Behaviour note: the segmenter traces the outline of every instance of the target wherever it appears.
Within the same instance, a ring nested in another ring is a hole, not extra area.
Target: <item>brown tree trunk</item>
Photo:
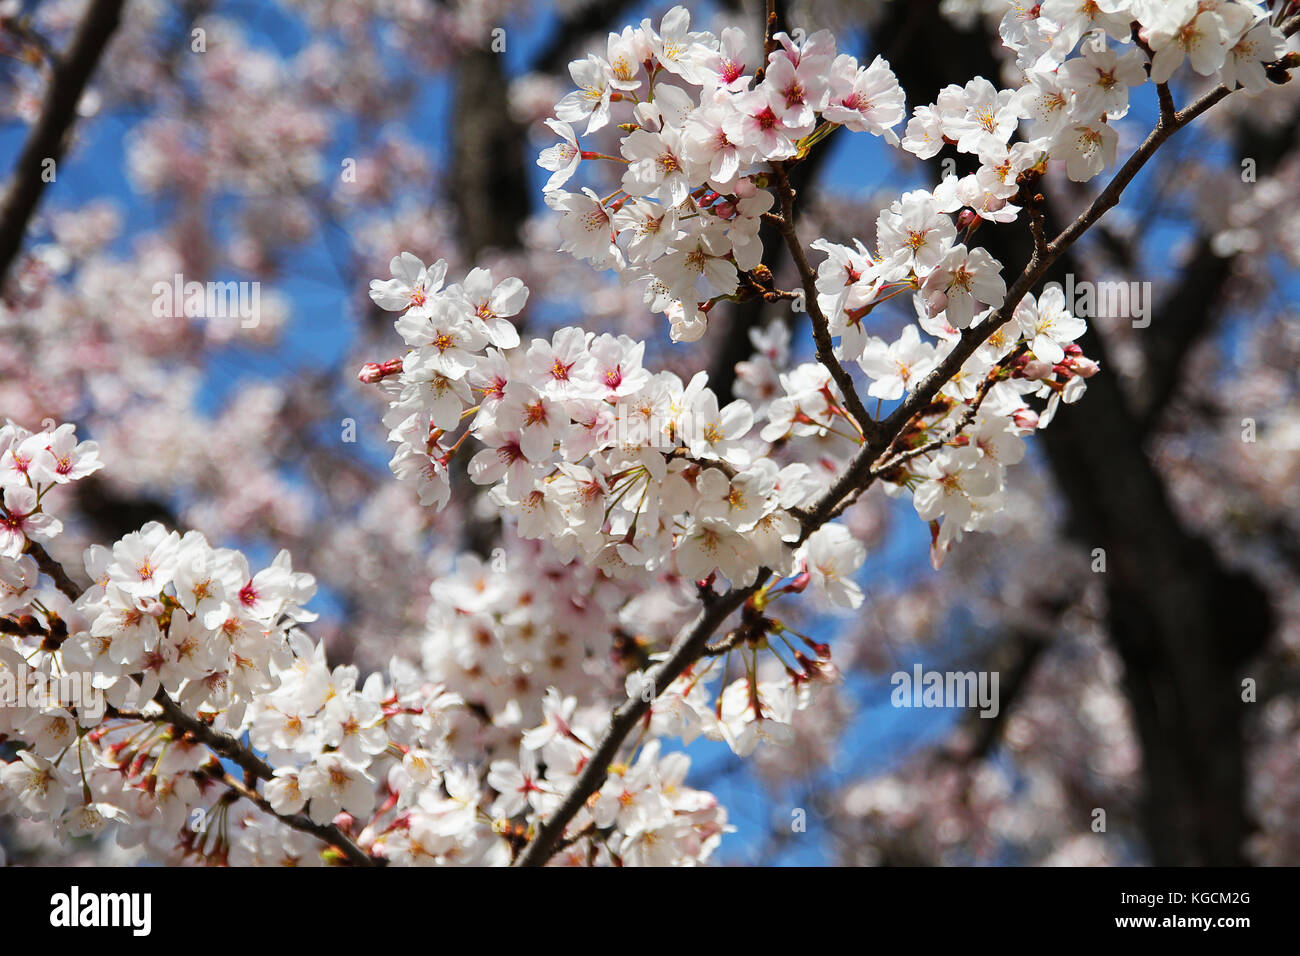
[[[529,214],[529,193],[523,165],[524,131],[511,119],[508,109],[507,84],[502,55],[485,48],[472,48],[458,60],[451,135],[452,161],[449,173],[450,197],[457,209],[466,260],[471,260],[485,249],[511,250],[519,245],[519,229]]]

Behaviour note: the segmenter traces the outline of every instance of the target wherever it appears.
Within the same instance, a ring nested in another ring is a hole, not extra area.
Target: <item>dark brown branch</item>
[[[207,724],[185,712],[160,688],[153,699],[161,708],[167,722],[189,733],[214,752],[236,764],[256,777],[265,780],[273,779],[273,769],[244,746],[234,737],[215,730]]]
[[[60,59],[52,74],[46,99],[36,123],[32,129],[12,173],[0,217],[0,289],[4,283],[47,184],[42,175],[47,160],[60,161],[64,152],[67,134],[76,116],[76,108],[89,79],[119,24],[125,0],[93,0],[82,19],[66,55]]]
[[[304,814],[285,815],[277,813],[266,798],[228,774],[224,774],[222,780],[233,792],[255,804],[265,812],[275,817],[290,827],[313,836],[328,844],[336,846],[353,865],[362,866],[374,866],[383,862],[369,856],[342,833],[337,826],[318,824]]]
[[[535,834],[513,865],[518,866],[542,866],[550,859],[566,827],[592,794],[596,793],[607,778],[608,770],[625,738],[648,711],[652,702],[639,693],[614,710],[608,728],[578,778],[560,806],[538,826]],[[755,583],[745,588],[732,590],[708,602],[692,624],[679,635],[669,657],[647,672],[654,699],[700,657],[711,636],[725,619],[761,588],[771,573],[763,570]]]
[[[71,600],[75,601],[87,588],[77,585],[67,573],[60,563],[51,557],[41,544],[30,540],[27,552],[33,557],[40,571],[52,580],[60,591]]]

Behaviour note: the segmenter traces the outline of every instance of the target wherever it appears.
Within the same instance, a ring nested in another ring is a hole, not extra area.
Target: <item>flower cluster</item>
[[[599,267],[613,267],[623,282],[644,283],[650,309],[669,313],[674,340],[700,338],[709,311],[719,299],[775,294],[757,235],[785,169],[838,126],[870,132],[922,159],[950,147],[979,161],[974,173],[946,176],[936,189],[906,192],[879,214],[874,248],[813,242],[825,256],[817,275],[818,306],[839,357],[856,363],[871,381],[866,394],[886,402],[903,398],[940,364],[969,328],[988,340],[941,389],[940,403],[895,446],[909,453],[882,476],[896,488],[911,488],[918,515],[931,522],[936,566],[961,531],[995,527],[1005,467],[1023,456],[1022,435],[1049,423],[1060,401],[1076,401],[1096,367],[1073,342],[1086,330],[1058,289],[1021,299],[1004,315],[1007,288],[999,261],[970,241],[982,224],[1012,223],[1022,214],[1050,160],[1063,161],[1071,179],[1090,180],[1114,162],[1118,137],[1111,124],[1128,113],[1130,90],[1151,78],[1163,84],[1188,54],[1195,71],[1254,89],[1265,82],[1264,65],[1282,53],[1283,38],[1258,3],[1140,3],[1077,4],[1064,2],[1009,9],[1001,32],[1026,76],[1019,89],[1001,89],[982,77],[943,90],[934,104],[916,108],[901,139],[891,129],[903,119],[903,93],[883,60],[862,68],[823,31],[797,43],[783,33],[773,37],[762,60],[751,64],[739,30],[717,36],[690,31],[688,12],[674,7],[655,30],[650,21],[610,36],[606,53],[569,64],[577,90],[562,98],[549,125],[563,139],[537,160],[553,174],[546,187],[549,205],[560,212],[561,248]],[[754,415],[772,419],[760,436],[769,441],[832,436],[839,406],[828,370],[818,362],[774,375],[784,395]],[[869,332],[865,320],[882,302],[910,293],[919,319],[891,343]],[[620,187],[605,198],[563,189],[584,161],[623,163]],[[585,119],[587,136],[615,123],[621,134],[617,156],[583,149],[572,125]],[[1024,402],[1030,394],[1049,399],[1041,414]],[[702,494],[721,488],[720,478],[704,476]],[[775,487],[789,487],[792,473],[781,471]]]
[[[72,802],[73,780],[56,765],[81,733],[103,715],[103,706],[80,707],[93,689],[63,679],[62,649],[78,621],[73,608],[60,606],[59,596],[48,594],[41,575],[49,560],[45,547],[64,530],[62,521],[46,509],[61,487],[102,469],[96,442],[77,442],[74,425],[46,422],[43,430],[34,433],[7,421],[0,429],[0,615],[0,740],[13,737],[28,743],[13,762],[0,766],[0,809],[14,803],[33,818],[59,818]],[[74,834],[86,832],[105,814],[89,799],[79,810],[68,815],[64,824]]]
[[[1009,323],[1002,324],[994,308],[986,308],[969,323],[979,332],[998,327],[941,387],[934,401],[902,434],[897,457],[879,475],[891,494],[910,488],[918,516],[931,523],[933,564],[940,566],[949,547],[965,531],[996,530],[1007,468],[1024,458],[1023,436],[1049,425],[1061,402],[1078,402],[1097,367],[1074,342],[1086,329],[1086,323],[1068,312],[1062,287],[1051,283],[1038,298],[1028,293],[1018,304]],[[981,269],[988,256],[979,249],[969,255],[961,245],[952,246],[921,279],[914,263],[903,287],[921,285],[915,299],[922,316],[918,325],[909,323],[892,343],[852,325],[852,316],[871,309],[872,300],[856,309],[849,303],[862,300],[863,273],[872,261],[863,250],[821,243],[828,256],[819,270],[819,300],[841,335],[839,349],[854,358],[871,382],[866,394],[882,400],[900,399],[938,368],[961,340],[961,333],[951,325],[954,294],[936,293],[950,308],[928,316],[923,291],[944,268],[943,263],[961,257],[962,295],[984,288],[982,296],[1001,302],[1004,288],[995,271]],[[822,367],[811,364],[781,378],[784,396],[773,402],[773,418],[780,402],[783,421],[818,423],[825,416],[821,392],[809,387]],[[923,208],[931,199],[910,192],[898,206],[883,213],[878,228],[883,236],[901,210]],[[920,225],[928,234],[942,230],[948,217],[927,211],[931,218]],[[932,343],[922,339],[921,328],[938,340]],[[1045,405],[1034,409],[1031,398],[1046,399]]]
[[[551,806],[588,755],[604,710],[592,706],[575,716],[575,699],[525,694],[516,680],[510,701],[484,693],[488,684],[465,677],[480,668],[463,655],[431,653],[430,671],[458,680],[478,710],[520,714],[518,698],[541,708],[507,740],[524,741],[519,761],[497,760],[480,772],[450,736],[469,719],[464,697],[400,660],[362,682],[355,666],[329,668],[322,649],[298,627],[316,616],[302,608],[316,588],[311,576],[293,571],[286,551],[255,574],[241,552],[213,547],[197,531],[182,535],[153,522],[112,545],[87,548],[84,568],[95,583],[72,600],[44,593],[37,560],[26,550],[57,535],[61,524],[42,507],[49,490],[101,468],[94,442],[77,442],[71,424],[34,434],[8,423],[0,431],[6,546],[0,561],[0,606],[6,625],[0,644],[0,733],[17,741],[16,759],[0,767],[0,806],[73,835],[97,834],[112,821],[123,846],[143,844],[164,857],[244,864],[318,864],[331,859],[314,837],[283,822],[301,816],[317,825],[336,825],[368,853],[398,863],[507,863],[514,838]],[[574,862],[704,862],[727,828],[725,812],[711,795],[683,786],[688,759],[645,746],[633,767],[618,770],[618,790],[591,812],[601,837],[570,847]],[[193,728],[173,723],[177,709],[226,740],[246,739],[271,769],[260,796],[238,810],[231,808],[248,787],[232,778]],[[505,657],[496,667],[522,677],[530,667]],[[570,664],[580,673],[588,653],[576,639]],[[580,684],[559,668],[544,675],[555,684]],[[471,588],[482,613],[493,590]],[[446,602],[469,604],[453,587],[442,591]],[[481,613],[472,631],[502,624]],[[554,662],[561,642],[552,641],[545,654]]]
[[[1092,4],[1071,0],[1046,0],[1031,7],[1019,3],[1005,12],[1000,31],[1004,44],[1017,55],[1017,63],[1033,76],[1045,77],[1057,69],[1086,37],[1095,42],[1085,45],[1087,56],[1059,76],[1067,101],[1060,104],[1079,119],[1091,112],[1118,110],[1121,116],[1127,103],[1126,86],[1138,86],[1143,80],[1121,63],[1137,61],[1105,52],[1105,38],[1125,43],[1133,39],[1133,23],[1138,24],[1138,39],[1151,53],[1150,79],[1165,84],[1184,62],[1200,75],[1233,88],[1238,84],[1256,93],[1268,86],[1265,65],[1280,58],[1286,43],[1279,30],[1269,21],[1267,5],[1257,0],[1098,0]]]
[[[0,429],[0,562],[0,576],[6,581],[5,604],[18,599],[27,591],[18,584],[34,577],[34,562],[26,553],[29,542],[47,542],[61,532],[62,523],[44,510],[43,501],[46,495],[57,487],[88,476],[103,467],[95,442],[77,442],[74,425],[66,424],[34,434],[7,421]]]
[[[15,760],[0,767],[0,807],[35,820],[51,820],[66,835],[96,834],[113,821],[123,846],[143,844],[164,857],[244,864],[318,864],[331,860],[314,837],[283,822],[303,817],[317,825],[334,824],[371,855],[401,864],[510,862],[513,841],[554,803],[589,755],[604,709],[592,706],[575,715],[575,700],[551,691],[544,699],[517,761],[495,760],[480,773],[450,737],[468,717],[464,699],[401,660],[362,682],[356,667],[331,667],[299,626],[315,617],[301,607],[315,590],[312,576],[293,572],[286,552],[256,574],[239,551],[212,548],[200,533],[179,534],[153,522],[106,548],[94,545],[85,552],[86,571],[96,582],[57,614],[40,588],[40,568],[25,548],[58,533],[59,522],[41,509],[46,491],[100,468],[94,442],[76,443],[71,425],[33,435],[7,424],[1,432],[7,548],[0,562],[6,632],[0,643],[0,733],[19,742]],[[682,785],[690,761],[650,743],[631,767],[618,768],[588,823],[602,832],[567,848],[572,862],[685,863],[706,861],[728,824],[713,796]],[[234,810],[248,787],[231,777],[194,729],[173,724],[177,708],[225,739],[246,739],[273,771],[263,778],[263,795]],[[460,680],[479,710],[510,711],[510,702],[484,696],[485,683]],[[449,653],[433,657],[431,670],[461,677],[478,665]],[[480,611],[486,609],[493,589],[475,594]],[[579,669],[586,655],[581,641],[573,642]],[[480,612],[479,631],[491,619]]]
[[[1283,44],[1259,3],[1230,0],[1049,0],[1008,10],[1002,32],[1025,77],[1017,90],[979,79],[946,89],[905,124],[904,94],[884,60],[862,66],[823,31],[798,41],[778,32],[757,56],[741,31],[693,32],[684,8],[610,36],[605,51],[569,65],[577,90],[560,99],[548,127],[561,139],[539,157],[564,250],[617,276],[669,319],[674,341],[698,340],[719,300],[800,298],[777,288],[758,234],[765,220],[793,234],[786,170],[842,125],[924,159],[952,149],[979,162],[976,170],[885,203],[872,245],[813,242],[825,258],[804,273],[821,360],[800,363],[787,324],[752,330],[755,355],[737,367],[734,402],[722,402],[706,380],[647,368],[643,341],[571,326],[524,341],[517,330],[530,290],[494,263],[447,285],[447,264],[399,254],[370,297],[396,317],[406,354],[364,367],[360,377],[384,392],[396,477],[414,483],[422,506],[449,504],[458,455],[485,511],[505,516],[508,546],[487,560],[461,554],[433,585],[419,664],[393,659],[381,674],[330,664],[305,630],[316,579],[293,569],[287,550],[258,571],[245,555],[156,522],[83,554],[89,589],[70,579],[44,549],[63,527],[47,509],[63,486],[101,468],[95,442],[77,442],[73,426],[0,427],[0,691],[40,689],[0,703],[0,808],[82,835],[115,823],[118,842],[178,861],[302,864],[371,857],[396,863],[510,863],[593,765],[613,707],[645,701],[637,733],[566,825],[554,860],[577,864],[702,864],[731,827],[714,795],[685,786],[688,758],[665,750],[665,738],[721,740],[739,754],[796,739],[796,718],[837,675],[830,649],[773,615],[776,601],[810,593],[831,608],[858,609],[866,547],[839,515],[876,479],[929,523],[935,565],[964,531],[996,530],[1006,514],[1006,469],[1025,455],[1024,438],[1081,395],[1096,366],[1075,343],[1087,329],[1058,286],[1009,302],[1001,265],[972,237],[1033,211],[1038,182],[1054,160],[1082,182],[1111,164],[1132,88],[1167,81],[1185,60],[1197,74],[1258,90]],[[266,140],[213,139],[236,188],[300,189],[318,182],[319,119],[300,128],[277,121]],[[201,165],[191,151],[158,148],[185,139],[181,126],[153,124],[133,147],[135,175],[150,189],[182,186]],[[747,591],[729,610],[729,626],[661,687],[655,677],[700,609],[727,598],[720,580]],[[865,395],[888,403],[924,393],[911,419],[879,445],[837,362],[866,376]],[[239,81],[234,49],[211,59],[205,81],[218,90],[267,93],[268,66]],[[891,339],[865,321],[884,301],[907,294],[917,317]],[[591,167],[619,173],[613,193],[564,188]],[[870,481],[832,498],[827,492],[867,450]],[[578,138],[617,135],[617,148],[596,153]]]
[[[784,574],[794,569],[801,526],[791,510],[810,505],[821,489],[804,464],[779,467],[766,455],[767,443],[753,432],[754,410],[741,398],[721,408],[702,372],[686,384],[671,372],[652,373],[641,364],[644,346],[625,336],[599,335],[569,326],[524,345],[508,320],[522,308],[528,292],[516,278],[494,284],[488,271],[476,268],[463,283],[443,288],[445,262],[426,267],[408,253],[392,260],[393,279],[372,283],[372,297],[382,307],[403,311],[395,325],[412,350],[392,363],[367,365],[360,377],[383,384],[392,398],[385,420],[399,449],[390,464],[397,477],[416,480],[422,502],[442,506],[450,496],[450,461],[471,435],[482,447],[467,462],[472,481],[491,486],[491,501],[514,519],[519,536],[546,540],[562,556],[595,565],[614,578],[668,568],[690,581],[705,580],[718,573],[740,586],[751,584],[762,567]]]
[[[1119,137],[1112,124],[1129,113],[1131,90],[1151,80],[1164,85],[1185,62],[1197,73],[1234,89],[1238,84],[1255,92],[1269,86],[1265,65],[1278,59],[1285,50],[1285,37],[1268,19],[1268,10],[1258,0],[1223,0],[1209,4],[1192,0],[1049,0],[1036,4],[1010,4],[1003,17],[999,32],[1025,78],[1017,90],[999,90],[983,78],[942,90],[934,104],[917,108],[909,121],[901,145],[923,159],[935,156],[947,143],[979,159],[978,171],[942,187],[944,203],[959,200],[982,218],[1008,222],[1018,210],[1005,205],[1015,194],[1017,177],[1045,158],[1064,161],[1070,179],[1087,182],[1114,163]],[[1022,119],[1030,121],[1023,142],[1008,146]]]
[[[593,54],[569,64],[577,90],[561,99],[548,125],[563,141],[543,151],[537,163],[553,173],[546,187],[546,203],[561,214],[562,249],[598,267],[616,267],[622,281],[643,284],[646,305],[671,317],[673,339],[691,342],[703,334],[708,309],[719,299],[736,295],[744,278],[761,264],[764,254],[758,233],[763,215],[773,208],[773,195],[765,188],[771,163],[799,157],[837,126],[873,133],[897,144],[892,128],[904,118],[904,95],[888,64],[879,57],[864,67],[851,55],[838,53],[833,35],[822,30],[798,42],[778,32],[764,58],[751,56],[744,32],[730,27],[719,35],[691,30],[688,10],[674,6],[655,29],[649,20],[610,36],[605,57]],[[584,160],[605,160],[626,166],[618,190],[602,198],[588,186],[575,193],[562,189]],[[582,149],[572,124],[585,121],[588,136],[613,123],[624,131],[617,157]]]

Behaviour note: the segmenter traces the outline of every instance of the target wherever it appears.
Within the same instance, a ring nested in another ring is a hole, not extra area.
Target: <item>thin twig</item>
[[[351,863],[360,866],[374,866],[383,862],[371,857],[358,847],[333,824],[327,825],[318,824],[303,814],[284,815],[276,812],[267,799],[228,774],[224,774],[222,780],[233,792],[255,804],[265,812],[275,817],[290,827],[313,836],[326,843],[336,846]]]
[[[796,266],[804,293],[804,304],[811,321],[817,356],[820,363],[827,368],[843,396],[848,411],[864,436],[869,438],[877,432],[876,424],[864,407],[851,377],[836,357],[827,318],[820,308],[816,284],[816,274],[809,263],[805,251],[795,229],[793,208],[794,194],[783,162],[771,163],[776,180],[777,193],[782,209],[779,230]]]

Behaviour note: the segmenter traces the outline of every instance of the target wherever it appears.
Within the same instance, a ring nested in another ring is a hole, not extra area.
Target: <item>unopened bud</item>
[[[832,682],[838,677],[838,671],[835,665],[829,661],[823,660],[813,660],[796,650],[795,655],[797,661],[809,678],[824,682]]]
[[[1038,414],[1032,410],[1027,408],[1022,408],[1012,413],[1012,418],[1017,427],[1024,429],[1031,430],[1037,429],[1039,420]]]
[[[1081,357],[1075,359],[1071,362],[1071,366],[1074,373],[1083,378],[1089,378],[1098,372],[1100,368],[1099,363],[1091,359]]]
[[[366,384],[373,384],[377,383],[387,376],[400,373],[403,367],[403,360],[399,357],[380,363],[366,363],[358,373],[358,380]]]
[[[828,643],[814,641],[810,638],[803,635],[799,635],[805,645],[814,651],[818,658],[825,660],[830,658],[831,654],[831,649]]]

